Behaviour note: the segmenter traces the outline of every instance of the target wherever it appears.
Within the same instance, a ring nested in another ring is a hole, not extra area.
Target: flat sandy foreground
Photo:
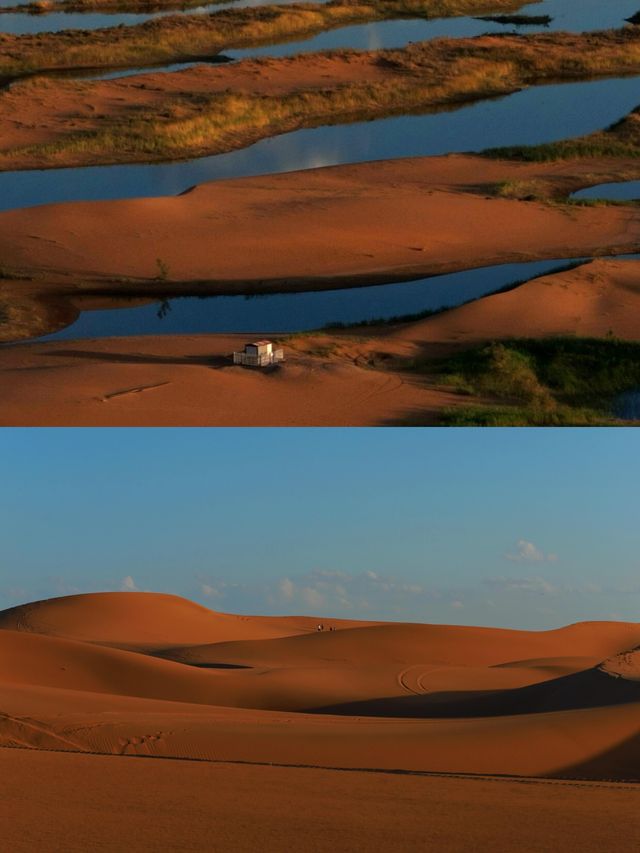
[[[177,197],[42,206],[0,214],[0,258],[20,274],[1,283],[4,303],[11,311],[9,319],[24,336],[42,334],[72,322],[79,310],[109,305],[118,297],[320,289],[413,278],[457,269],[519,261],[635,251],[640,240],[639,207],[573,207],[496,197],[495,186],[503,181],[535,186],[553,199],[585,185],[636,173],[638,162],[600,159],[525,164],[457,155],[330,168],[205,184]],[[306,335],[284,341],[286,364],[275,373],[257,373],[229,365],[229,354],[247,341],[247,335],[163,336],[17,345],[0,349],[1,425],[267,425],[391,425],[415,422],[436,423],[443,408],[474,402],[431,385],[423,378],[388,365],[486,339],[559,334],[608,335],[637,340],[638,263],[601,260],[572,271],[553,275],[420,322],[337,334]],[[166,279],[157,279],[158,256],[170,271]]]
[[[434,625],[324,620],[321,632],[314,617],[250,617],[217,613],[177,597],[151,593],[105,593],[64,597],[0,612],[0,819],[4,841],[12,851],[109,849],[157,850],[288,849],[303,837],[308,850],[352,850],[356,849],[637,850],[637,805],[640,794],[640,624],[612,622],[580,623],[552,631],[536,632]]]

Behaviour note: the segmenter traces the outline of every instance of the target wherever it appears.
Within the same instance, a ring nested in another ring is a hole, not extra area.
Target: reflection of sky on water
[[[350,33],[338,30],[319,36],[315,47],[308,46],[317,39],[284,46],[280,50],[266,49],[238,51],[238,55],[288,55],[292,52],[350,47],[358,49],[375,49],[381,47],[399,47],[409,42],[439,37],[467,37],[490,31],[506,31],[504,26],[470,18],[435,19],[430,21],[405,21],[393,22],[395,26],[387,28],[378,24],[344,28]],[[554,18],[548,30],[583,31],[622,26],[625,19],[637,11],[637,0],[544,0],[544,2],[530,4],[522,8],[518,13],[536,15],[547,14]],[[12,14],[0,15],[0,31],[17,34],[56,31],[67,29],[94,29],[115,26],[119,24],[131,25],[165,14],[182,14],[174,10],[170,12],[159,12],[143,14],[59,13],[44,15]],[[211,5],[187,10],[183,14],[207,13],[226,8],[291,3],[297,0],[239,0],[235,2]],[[539,27],[519,28],[526,32],[535,32]],[[0,0],[0,5],[16,5],[10,0]]]
[[[366,50],[400,47],[412,42],[444,37],[472,37],[488,32],[505,32],[515,28],[467,17],[459,18],[424,20],[402,20],[347,27],[331,32],[326,32],[308,40],[243,50],[227,51],[228,55],[240,59],[250,56],[286,56],[298,53],[339,48],[350,48]],[[545,2],[528,5],[517,13],[522,14],[550,14],[554,19],[548,27],[541,26],[518,28],[522,32],[569,30],[578,32],[622,26],[625,18],[637,11],[638,0],[611,0],[607,2],[596,0],[545,0]]]
[[[411,282],[319,292],[252,297],[181,298],[170,300],[171,310],[160,320],[157,315],[158,303],[138,307],[84,312],[74,324],[43,339],[48,340],[152,334],[191,334],[221,332],[286,332],[319,328],[331,322],[350,323],[438,309],[444,306],[453,306],[484,295],[512,283],[545,274],[568,261],[555,260],[510,264],[458,272]]]
[[[541,274],[564,262],[557,260],[506,265],[467,271],[406,283],[319,292],[253,297],[182,298],[171,300],[171,309],[161,321],[157,316],[158,305],[84,312],[73,326],[42,339],[50,340],[142,334],[203,333],[222,331],[257,331],[284,332],[317,328],[331,322],[349,323],[369,319],[384,318],[457,304],[478,297],[515,281]]]
[[[572,197],[579,199],[635,200],[640,199],[640,181],[636,180],[622,183],[612,183],[604,184],[584,189],[574,194]]]
[[[494,101],[481,101],[454,111],[302,130],[264,140],[245,149],[191,161],[145,165],[112,166],[0,173],[0,210],[57,201],[104,199],[175,194],[203,181],[295,170],[334,164],[410,156],[430,155],[512,144],[534,144],[587,133],[609,125],[638,105],[640,98],[638,77],[534,87]]]

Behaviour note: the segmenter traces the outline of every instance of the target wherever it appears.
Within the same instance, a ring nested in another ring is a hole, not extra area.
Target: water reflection
[[[328,291],[244,297],[179,298],[169,301],[170,309],[159,319],[157,303],[136,307],[121,307],[113,310],[85,311],[71,326],[40,340],[55,340],[153,334],[189,334],[223,332],[264,332],[281,333],[314,329],[333,323],[351,323],[382,319],[458,305],[493,292],[509,284],[543,275],[567,263],[567,258],[526,263],[508,264],[464,271],[402,283]]]
[[[633,421],[640,421],[640,390],[636,389],[619,394],[614,400],[612,407],[612,413],[614,417],[624,420]]]
[[[211,180],[281,172],[339,164],[400,157],[435,155],[502,145],[536,144],[589,133],[613,123],[638,105],[640,94],[637,77],[533,87],[493,101],[480,101],[453,111],[302,130],[267,139],[241,150],[191,161],[143,165],[110,166],[0,173],[0,210],[59,201],[126,198],[176,194],[193,185]]]
[[[304,52],[343,48],[369,50],[401,47],[411,42],[423,41],[441,37],[458,38],[474,37],[489,32],[507,32],[514,29],[533,33],[543,31],[567,31],[580,32],[621,27],[627,17],[637,11],[638,0],[621,0],[604,3],[600,0],[585,0],[578,4],[573,0],[545,0],[545,2],[530,4],[518,10],[518,14],[533,15],[547,14],[553,19],[549,25],[538,25],[519,28],[476,19],[472,17],[454,18],[440,18],[429,20],[400,20],[347,27],[335,31],[323,33],[304,41],[227,52],[229,56],[240,59],[252,56],[288,56]]]
[[[198,333],[226,331],[258,331],[285,332],[317,328],[330,323],[350,323],[394,316],[455,305],[488,293],[519,279],[541,274],[559,265],[559,260],[543,262],[515,264],[466,271],[409,282],[320,292],[281,294],[252,297],[179,298],[171,300],[169,310],[159,319],[157,304],[111,310],[87,311],[70,327],[46,338],[47,340],[141,334]]]
[[[635,200],[640,200],[640,180],[621,182],[601,184],[581,190],[573,194],[571,198],[578,199],[601,199],[622,201]]]

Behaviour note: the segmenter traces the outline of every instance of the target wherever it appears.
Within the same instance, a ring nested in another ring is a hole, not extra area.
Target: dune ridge
[[[640,646],[640,624],[613,622],[584,622],[545,632],[444,625],[360,622],[302,617],[255,617],[218,613],[173,595],[127,592],[69,596],[22,605],[0,612],[0,746],[107,754],[322,767],[630,780],[640,780],[638,650]]]

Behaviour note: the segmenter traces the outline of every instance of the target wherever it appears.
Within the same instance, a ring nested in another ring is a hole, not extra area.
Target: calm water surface
[[[615,417],[626,420],[635,421],[640,421],[640,389],[635,389],[618,395],[613,402],[612,413]]]
[[[143,165],[108,166],[0,173],[0,210],[60,201],[126,198],[176,194],[196,184],[211,180],[274,173],[346,163],[401,157],[433,155],[512,144],[534,144],[592,132],[619,119],[640,103],[640,81],[637,77],[535,87],[492,101],[481,101],[455,111],[301,130],[265,140],[244,149],[191,161]]]
[[[226,332],[253,332],[263,330],[280,333],[318,328],[330,323],[350,323],[394,316],[456,305],[487,294],[513,282],[543,274],[566,262],[562,259],[538,262],[502,265],[460,272],[408,282],[331,291],[247,297],[178,298],[170,301],[171,309],[161,320],[158,316],[158,304],[108,310],[87,311],[72,325],[41,340],[55,340],[147,334],[163,334]]]
[[[640,180],[633,181],[602,184],[584,189],[573,194],[572,198],[617,200],[621,201],[628,200],[636,200],[640,199]]]
[[[317,38],[284,46],[247,51],[238,51],[238,56],[267,54],[272,55],[287,55],[292,52],[338,48],[372,49],[386,47],[400,47],[411,41],[425,40],[438,37],[470,37],[486,32],[503,32],[513,28],[468,17],[422,21],[391,22],[393,26],[387,26],[388,22],[347,28],[323,34]],[[12,14],[0,15],[0,31],[16,34],[51,32],[69,29],[94,29],[139,23],[166,14],[206,14],[230,7],[242,7],[289,3],[297,0],[239,0],[235,2],[213,4],[181,11],[135,14],[113,13],[55,13],[46,15]],[[625,20],[638,10],[637,0],[544,0],[544,2],[525,5],[518,13],[536,15],[547,14],[554,19],[546,30],[588,31],[622,26]],[[521,31],[534,32],[542,27],[520,27]],[[0,5],[14,5],[11,1],[0,0]]]
[[[152,334],[190,334],[224,332],[252,332],[265,331],[280,333],[316,329],[331,323],[349,323],[392,318],[400,315],[455,306],[486,295],[513,283],[546,274],[567,263],[569,258],[526,263],[508,264],[464,271],[408,282],[330,291],[248,297],[243,296],[198,298],[188,297],[169,300],[170,309],[161,319],[158,315],[159,303],[136,307],[127,307],[83,312],[74,324],[40,340],[56,340]],[[640,255],[622,256],[637,259]]]

